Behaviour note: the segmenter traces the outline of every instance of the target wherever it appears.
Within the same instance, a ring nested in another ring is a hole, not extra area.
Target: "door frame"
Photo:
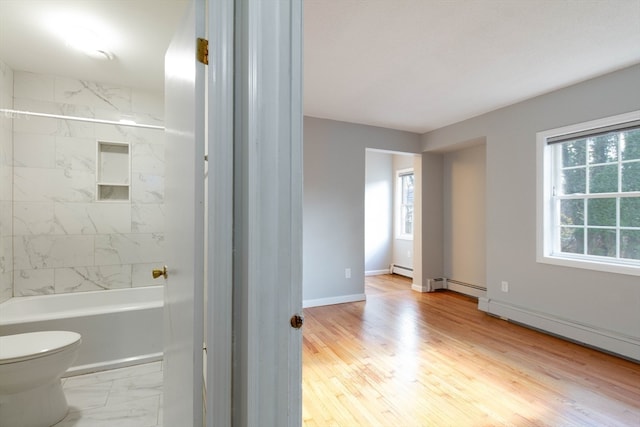
[[[230,427],[232,419],[232,381],[233,359],[232,346],[233,330],[233,234],[234,126],[234,24],[235,0],[208,0],[207,30],[209,47],[209,64],[207,68],[207,139],[208,151],[207,200],[207,256],[206,299],[205,306],[206,314],[205,341],[207,345],[206,362],[205,425],[209,427]]]
[[[289,322],[291,315],[302,312],[302,37],[302,0],[281,0],[267,3],[262,0],[236,1],[235,78],[235,148],[233,309],[234,364],[233,377],[233,412],[234,426],[299,426],[302,421],[301,382],[301,330],[292,328]]]

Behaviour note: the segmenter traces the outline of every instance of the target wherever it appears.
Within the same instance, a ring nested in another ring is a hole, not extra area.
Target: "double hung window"
[[[640,275],[640,112],[625,115],[541,133],[538,134],[538,151],[540,163],[539,195],[538,261],[630,274]]]
[[[397,170],[396,191],[396,221],[397,237],[401,239],[407,239],[409,240],[413,238],[414,218],[414,173],[412,169]]]

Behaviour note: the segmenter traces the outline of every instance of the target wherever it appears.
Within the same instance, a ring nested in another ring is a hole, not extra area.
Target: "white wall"
[[[26,116],[15,119],[13,125],[14,148],[13,153],[13,226],[14,268],[13,296],[111,289],[154,284],[150,276],[151,269],[162,264],[164,239],[164,132],[159,130]],[[142,123],[162,125],[163,98],[161,93],[150,93],[128,88],[41,74],[14,71],[14,108],[19,110],[96,118],[118,121],[124,114]],[[131,174],[131,201],[115,202],[96,201],[96,145],[97,141],[130,142]]]
[[[365,196],[365,274],[378,274],[382,271],[388,271],[392,261],[393,211],[393,155],[385,152],[366,150]]]
[[[303,238],[303,298],[307,306],[364,299],[364,205],[365,183],[365,158],[366,148],[412,153],[420,152],[420,136],[412,133],[316,118],[304,117],[304,215]],[[345,278],[345,268],[351,268],[351,278]]]
[[[485,257],[486,247],[485,226],[486,222],[485,183],[486,178],[485,155],[485,144],[470,147],[444,153],[443,159],[444,235],[444,274],[447,279],[482,287],[485,286],[486,278]]]
[[[13,150],[12,119],[7,115],[1,113],[0,118],[0,303],[12,297],[13,293],[13,256],[12,233],[13,226],[12,209],[12,198],[13,176],[12,164]],[[13,71],[0,60],[0,108],[7,109],[13,109]]]
[[[486,137],[486,270],[487,300],[481,300],[482,308],[499,315],[640,360],[640,283],[638,277],[536,263],[536,132],[640,109],[640,65],[631,67],[532,99],[425,134],[421,139],[425,151],[441,150],[465,141]],[[509,282],[509,293],[501,292],[500,284],[503,280]]]

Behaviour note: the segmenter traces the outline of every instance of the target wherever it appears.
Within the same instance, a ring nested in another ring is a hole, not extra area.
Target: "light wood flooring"
[[[410,280],[398,276],[375,276],[367,278],[367,301],[306,309],[303,336],[303,426],[396,426],[400,427],[433,426],[640,426],[640,364],[596,351],[489,316],[478,310],[476,300],[452,292],[418,293],[410,290]]]

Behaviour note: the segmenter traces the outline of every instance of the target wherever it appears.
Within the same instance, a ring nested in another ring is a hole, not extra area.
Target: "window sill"
[[[621,274],[636,276],[640,276],[640,266],[629,265],[625,264],[615,264],[603,262],[599,262],[595,260],[588,260],[571,258],[558,256],[543,255],[537,257],[537,262],[567,267],[577,268]]]

